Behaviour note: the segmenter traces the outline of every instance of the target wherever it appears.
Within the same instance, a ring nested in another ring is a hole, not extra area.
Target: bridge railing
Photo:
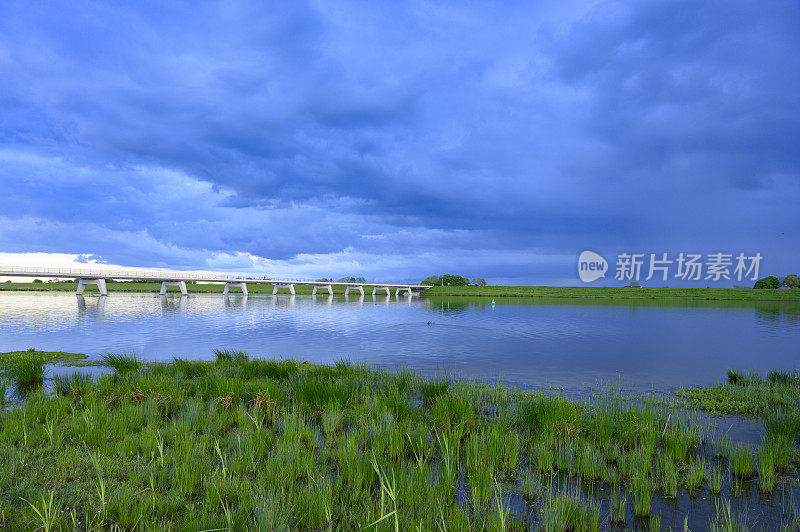
[[[158,270],[140,270],[136,269],[124,270],[34,267],[14,266],[0,266],[0,276],[47,277],[72,278],[86,278],[164,280],[192,280],[213,282],[218,281],[238,281],[257,282],[261,281],[266,284],[280,283],[284,284],[302,284],[344,286],[381,286],[427,288],[411,284],[372,282],[359,282],[317,281],[309,279],[289,278],[282,278],[237,272],[210,272]]]

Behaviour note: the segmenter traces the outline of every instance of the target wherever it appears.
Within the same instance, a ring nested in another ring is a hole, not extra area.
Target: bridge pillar
[[[178,286],[182,295],[188,295],[186,285],[184,281],[163,281],[161,287],[160,291],[160,295],[165,295],[169,286]]]
[[[395,295],[397,296],[399,295],[401,291],[402,291],[406,292],[405,296],[413,296],[413,293],[411,288],[403,288],[397,287]]]
[[[239,287],[242,291],[242,295],[248,295],[248,290],[245,282],[226,282],[223,291],[223,295],[227,295],[232,287]]]
[[[345,291],[345,295],[348,295],[350,290],[357,290],[359,291],[361,296],[364,296],[364,293],[363,286],[358,285],[360,286],[347,286]]]
[[[391,289],[388,287],[381,287],[375,286],[373,289],[372,296],[376,295],[377,291],[380,290],[385,290],[388,297],[389,296],[391,295]]]
[[[280,286],[281,287],[288,287],[289,291],[290,291],[291,295],[295,295],[295,293],[294,284],[288,283],[275,283],[274,286],[273,291],[273,295],[277,295]]]
[[[331,297],[333,294],[333,290],[331,285],[328,285],[321,287],[317,285],[313,285],[312,295],[316,295],[317,294],[318,288],[322,288],[326,289]]]
[[[107,291],[105,279],[90,279],[78,278],[78,285],[76,293],[78,295],[82,295],[84,291],[86,285],[96,285],[99,291],[101,296],[107,296]]]

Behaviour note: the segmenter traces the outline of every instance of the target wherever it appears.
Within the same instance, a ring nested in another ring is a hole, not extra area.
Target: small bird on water
[[[431,321],[429,321],[428,320],[427,325],[432,325],[433,323],[432,319]]]

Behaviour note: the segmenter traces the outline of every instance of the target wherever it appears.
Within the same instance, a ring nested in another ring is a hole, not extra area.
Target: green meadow
[[[752,300],[775,301],[800,301],[800,289],[775,290],[769,289],[725,288],[657,288],[646,287],[638,288],[587,286],[569,287],[531,286],[435,286],[425,292],[426,296],[442,295],[458,296],[509,297],[594,299],[617,300],[638,300],[642,299],[665,300]]]
[[[582,287],[514,286],[435,286],[423,292],[423,296],[526,297],[526,298],[624,300],[717,300],[800,301],[800,289],[776,290],[764,289],[716,288],[633,288],[588,286]],[[13,283],[15,282],[0,283],[0,291],[53,291],[74,292],[77,288],[76,282]],[[161,282],[107,282],[108,292],[125,292],[158,293],[161,287]],[[188,293],[222,293],[224,284],[207,284],[187,283]],[[273,285],[268,284],[258,285],[250,284],[247,291],[252,294],[272,294]],[[296,294],[311,294],[313,289],[311,285],[295,284]],[[344,294],[345,286],[333,286],[334,294]],[[97,293],[97,286],[90,285],[85,288],[86,293]],[[170,294],[179,292],[178,287],[169,287]],[[288,289],[282,287],[279,293],[288,293]],[[239,288],[233,288],[230,293],[239,293]],[[371,294],[371,288],[365,288],[366,294]],[[380,292],[379,297],[385,297],[385,292]],[[317,292],[324,296],[327,291]]]
[[[570,398],[451,378],[429,378],[408,370],[390,371],[341,361],[330,367],[290,360],[261,360],[239,351],[217,350],[213,361],[174,360],[162,363],[144,363],[132,355],[106,355],[100,361],[107,369],[98,375],[54,365],[78,358],[31,351],[0,354],[5,408],[0,419],[0,527],[10,530],[454,530],[595,530],[608,527],[660,529],[662,516],[654,509],[679,498],[705,501],[706,527],[739,531],[749,517],[731,511],[731,501],[746,486],[756,486],[763,501],[772,500],[798,480],[798,376],[777,373],[757,382],[755,376],[733,377],[720,388],[694,389],[700,397],[717,396],[719,404],[737,405],[756,386],[771,388],[754,414],[764,425],[763,439],[757,446],[709,435],[698,413],[714,406],[694,397],[650,397],[610,385]],[[799,524],[797,510],[782,526],[791,529]]]

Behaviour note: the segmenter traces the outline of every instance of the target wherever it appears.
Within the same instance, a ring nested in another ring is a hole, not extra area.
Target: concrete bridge
[[[389,295],[393,289],[398,296],[401,292],[408,296],[418,295],[431,287],[424,285],[385,283],[352,283],[275,279],[247,277],[243,274],[169,271],[163,270],[115,270],[0,266],[0,277],[56,278],[65,279],[78,279],[77,295],[81,295],[87,285],[96,285],[102,297],[108,294],[106,283],[107,279],[134,281],[158,281],[162,283],[160,293],[165,294],[169,286],[178,286],[182,295],[187,295],[186,282],[195,282],[209,284],[224,284],[223,294],[228,294],[231,288],[239,288],[243,294],[248,295],[247,284],[260,284],[273,285],[273,296],[282,288],[288,289],[289,293],[295,295],[295,285],[309,285],[313,287],[311,294],[315,295],[320,291],[327,291],[329,295],[333,295],[333,286],[345,286],[345,296],[354,290],[363,296],[366,289],[372,289],[372,296],[382,291]]]

